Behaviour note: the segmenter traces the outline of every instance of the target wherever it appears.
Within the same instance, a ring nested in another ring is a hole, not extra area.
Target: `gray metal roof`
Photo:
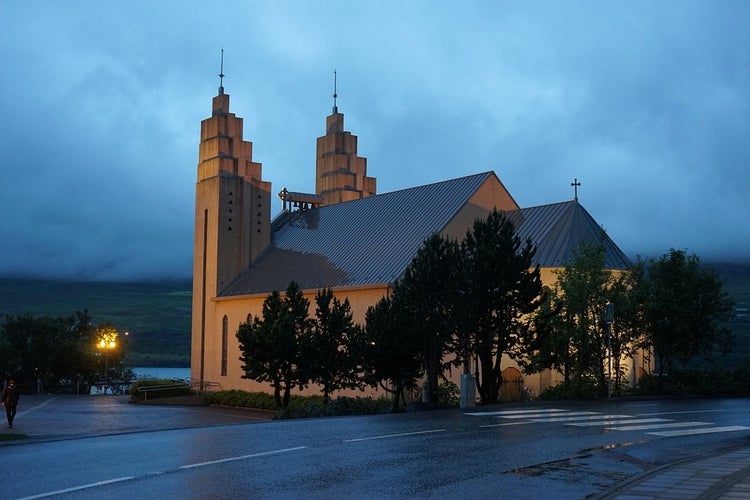
[[[303,289],[350,286],[393,282],[401,275],[427,237],[444,229],[477,190],[494,172],[484,173],[292,213],[282,213],[272,223],[272,247],[246,271],[220,293],[224,296],[263,293],[274,290],[284,290],[292,279]]]
[[[293,279],[303,289],[312,289],[390,283],[400,277],[426,238],[444,229],[488,178],[497,176],[492,171],[474,175],[293,213],[283,212],[272,222],[272,246],[248,269],[221,292],[222,297],[284,290]],[[586,210],[576,202],[566,202],[508,212],[522,240],[530,238],[537,247],[536,259],[541,267],[560,267],[568,263],[580,241],[598,241],[603,232]],[[604,235],[608,268],[626,269],[630,262],[609,237]]]
[[[535,261],[542,267],[563,267],[571,262],[578,247],[583,243],[595,243],[601,241],[605,248],[605,268],[610,269],[627,269],[632,263],[581,204],[574,200],[566,202],[526,208],[506,213],[516,228],[516,233],[523,242],[529,238],[536,247]]]

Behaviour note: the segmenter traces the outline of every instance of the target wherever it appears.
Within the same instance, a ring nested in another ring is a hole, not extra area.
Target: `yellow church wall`
[[[445,237],[453,238],[460,241],[465,237],[467,230],[471,228],[477,219],[486,218],[489,213],[495,208],[499,210],[514,210],[518,208],[513,199],[496,176],[493,175],[488,177],[475,193],[443,230],[441,234]]]
[[[476,192],[471,196],[470,203],[490,209],[496,208],[501,211],[506,211],[517,210],[520,208],[500,180],[493,173],[488,180],[484,182]]]
[[[213,298],[207,306],[207,331],[204,349],[204,381],[219,383],[223,389],[272,392],[272,387],[268,384],[242,379],[242,368],[240,347],[236,335],[239,326],[250,318],[262,316],[262,306],[269,294],[258,294],[254,295]],[[386,284],[361,287],[348,287],[335,290],[335,295],[340,301],[349,300],[352,311],[354,322],[364,326],[366,312],[369,307],[375,304],[391,290]],[[196,355],[201,350],[200,339],[194,336],[192,345],[193,359],[191,366],[191,376],[195,379],[199,379],[199,361]],[[221,375],[223,323],[225,315],[227,319],[227,375]],[[318,290],[306,290],[302,292],[310,304],[308,311],[310,318],[315,316],[315,300]],[[342,395],[378,396],[383,393],[374,389],[368,389],[363,392],[358,390],[341,392]],[[312,387],[302,392],[295,390],[299,394],[320,394],[319,387]]]

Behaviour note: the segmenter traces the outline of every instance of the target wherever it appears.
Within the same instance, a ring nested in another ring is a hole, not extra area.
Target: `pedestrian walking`
[[[2,405],[5,406],[8,424],[8,426],[12,428],[14,419],[16,414],[16,410],[19,397],[19,391],[14,380],[10,379],[2,394]]]

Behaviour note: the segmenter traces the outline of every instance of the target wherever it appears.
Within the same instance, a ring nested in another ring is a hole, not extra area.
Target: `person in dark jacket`
[[[13,421],[16,414],[16,409],[19,397],[19,391],[14,380],[9,380],[7,385],[2,394],[2,398],[1,403],[5,406],[8,424],[9,428],[13,426]]]

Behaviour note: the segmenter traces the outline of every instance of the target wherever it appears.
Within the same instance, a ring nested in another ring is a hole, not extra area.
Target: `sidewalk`
[[[703,456],[662,467],[656,470],[639,475],[621,484],[611,491],[597,498],[604,500],[690,499],[750,499],[750,448],[739,447],[733,450],[723,452],[710,456]]]
[[[48,396],[36,396],[22,395],[19,401],[18,411],[12,428],[6,427],[4,411],[0,420],[0,434],[11,434],[26,435],[26,439],[0,441],[0,446],[27,443],[31,441],[44,441],[137,432],[268,421],[272,419],[272,413],[234,408],[199,406],[168,406],[129,404],[129,396],[52,395]]]

